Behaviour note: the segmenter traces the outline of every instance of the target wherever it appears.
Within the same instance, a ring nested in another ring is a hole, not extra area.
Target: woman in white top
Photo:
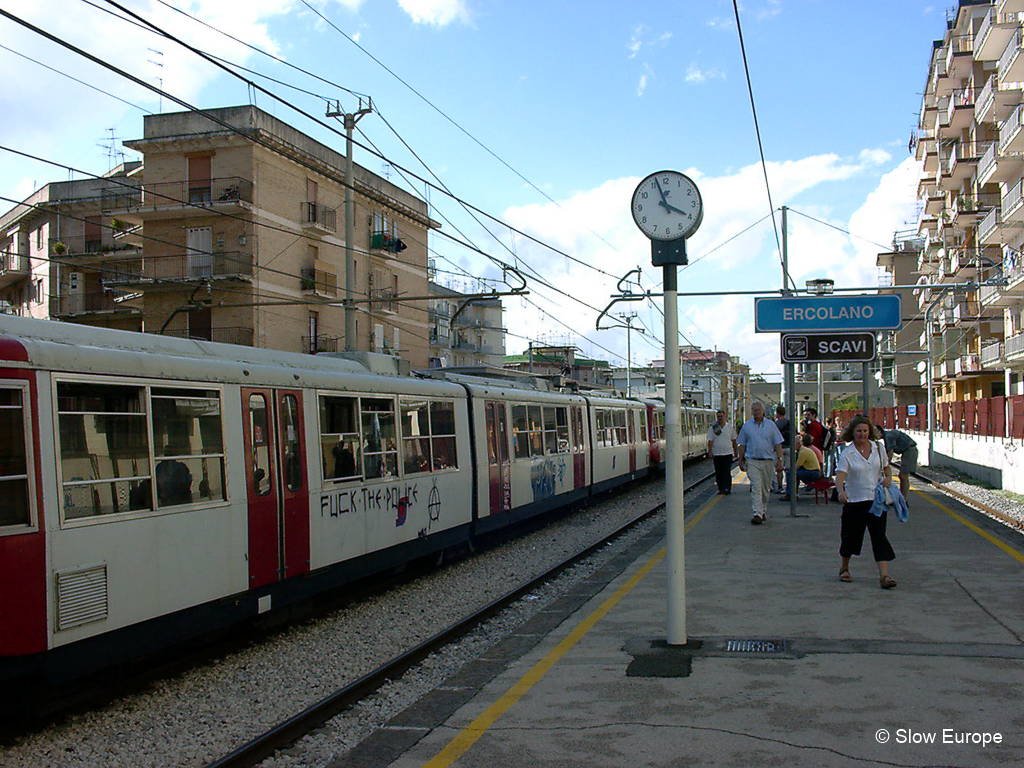
[[[880,480],[885,487],[891,486],[891,471],[885,450],[878,441],[878,432],[867,417],[860,415],[854,417],[844,431],[841,440],[848,443],[839,458],[835,480],[839,500],[844,504],[842,513],[840,554],[841,558],[840,581],[852,582],[849,570],[850,557],[861,553],[865,527],[869,532],[874,556],[878,567],[881,587],[886,590],[895,587],[897,582],[889,576],[888,567],[895,554],[886,536],[887,511],[876,517],[870,510],[874,501],[876,488]]]

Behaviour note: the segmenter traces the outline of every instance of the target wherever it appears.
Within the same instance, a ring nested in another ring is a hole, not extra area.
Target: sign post
[[[699,190],[689,177],[674,171],[660,171],[644,178],[633,193],[631,210],[635,223],[651,241],[653,266],[663,266],[665,331],[666,477],[666,508],[668,588],[667,623],[667,644],[684,646],[687,642],[686,623],[682,441],[681,380],[678,335],[678,299],[677,266],[687,264],[686,239],[694,233],[701,223],[703,207]]]

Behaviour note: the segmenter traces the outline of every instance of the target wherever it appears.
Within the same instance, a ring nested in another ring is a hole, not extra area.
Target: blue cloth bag
[[[888,490],[892,503],[895,516],[901,522],[907,522],[909,517],[909,511],[908,504],[897,486],[893,485]],[[886,496],[886,489],[880,481],[875,490],[875,498],[872,506],[870,512],[876,516],[881,516],[888,506]]]

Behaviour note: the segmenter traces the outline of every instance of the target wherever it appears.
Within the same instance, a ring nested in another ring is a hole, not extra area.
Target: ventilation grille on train
[[[64,630],[107,618],[108,610],[107,564],[93,566],[56,574],[56,595],[57,613],[56,620],[57,630]]]

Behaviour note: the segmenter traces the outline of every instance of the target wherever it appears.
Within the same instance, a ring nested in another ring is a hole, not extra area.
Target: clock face
[[[661,171],[644,178],[637,187],[633,195],[631,209],[634,220],[643,233],[650,239],[667,241],[688,237],[694,233],[701,223],[703,212],[701,196],[694,182],[686,176],[676,171]]]

